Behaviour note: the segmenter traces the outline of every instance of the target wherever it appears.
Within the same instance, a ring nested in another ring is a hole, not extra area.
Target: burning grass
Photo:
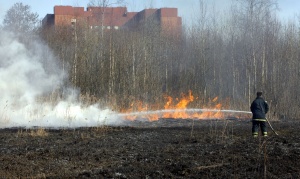
[[[250,112],[248,111],[228,110],[229,106],[228,98],[223,102],[219,102],[217,97],[213,98],[206,106],[202,105],[202,107],[198,108],[190,108],[193,106],[199,106],[199,103],[194,100],[200,97],[194,97],[191,90],[186,94],[182,93],[180,98],[175,98],[175,99],[170,96],[165,95],[164,97],[165,101],[163,109],[159,109],[156,107],[151,107],[151,105],[145,104],[141,101],[133,102],[129,109],[122,109],[121,112],[127,120],[147,119],[150,121],[156,121],[162,118],[185,119],[212,119],[243,118],[250,118]]]
[[[114,111],[110,108],[106,108],[100,105],[100,100],[90,95],[80,95],[78,100],[62,100],[56,91],[52,95],[36,99],[36,103],[30,104],[17,108],[12,104],[8,103],[2,112],[2,116],[1,127],[22,127],[33,128],[34,126],[47,127],[68,127],[72,128],[81,127],[90,127],[110,125],[123,125],[128,121],[140,120],[155,121],[162,119],[193,119],[197,120],[202,119],[245,119],[250,118],[249,111],[228,110],[230,105],[228,99],[222,102],[216,97],[211,100],[205,105],[200,105],[200,98],[193,95],[191,90],[186,94],[182,93],[180,97],[176,98],[166,95],[162,98],[165,100],[163,104],[158,103],[153,105],[138,101],[131,103],[130,107]]]

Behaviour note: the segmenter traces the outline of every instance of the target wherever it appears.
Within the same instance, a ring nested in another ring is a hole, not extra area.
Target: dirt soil
[[[188,120],[162,119],[154,122],[140,121],[130,122],[130,126],[112,127],[106,126],[90,128],[64,129],[23,129],[17,128],[0,130],[0,178],[134,178],[228,178],[300,178],[300,145],[299,122],[295,121],[273,121],[272,125],[279,134],[277,137],[270,129],[268,138],[259,137],[255,139],[251,137],[251,122],[247,120]]]

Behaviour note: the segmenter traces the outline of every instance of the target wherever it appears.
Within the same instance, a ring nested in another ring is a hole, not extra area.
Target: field
[[[259,137],[255,139],[251,137],[251,122],[247,120],[186,120],[162,119],[154,122],[142,121],[129,122],[128,125],[115,127],[107,126],[88,128],[64,129],[45,129],[41,128],[31,129],[13,128],[0,130],[0,178],[94,178],[219,178],[300,178],[300,149],[299,122],[295,121],[273,121],[272,125],[279,134],[277,137],[269,128],[269,136],[265,138]]]

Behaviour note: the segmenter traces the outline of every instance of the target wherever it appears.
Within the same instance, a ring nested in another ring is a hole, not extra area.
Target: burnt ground
[[[273,121],[272,125],[280,135],[276,137],[269,128],[269,136],[265,138],[260,137],[255,139],[251,137],[251,122],[247,120],[217,120],[203,121],[164,119],[154,122],[137,121],[130,123],[131,126],[113,127],[106,126],[91,128],[63,129],[0,129],[0,178],[125,178],[254,178],[300,178],[300,145],[299,122],[295,121]]]

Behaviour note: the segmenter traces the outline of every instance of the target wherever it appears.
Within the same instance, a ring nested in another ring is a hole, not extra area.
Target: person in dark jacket
[[[269,110],[269,107],[267,103],[263,98],[262,96],[262,92],[257,92],[257,96],[255,100],[252,103],[250,108],[253,115],[252,118],[252,133],[253,137],[257,137],[258,135],[258,130],[260,126],[261,130],[262,135],[266,137],[267,136],[266,119],[266,114]]]

